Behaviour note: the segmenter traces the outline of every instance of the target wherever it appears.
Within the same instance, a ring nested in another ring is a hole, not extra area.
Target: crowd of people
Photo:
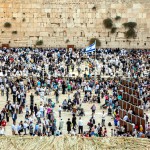
[[[124,77],[137,83],[140,94],[139,98],[143,100],[141,107],[147,112],[149,112],[149,108],[150,82],[149,80],[150,76],[149,68],[150,60],[150,50],[141,50],[109,49],[97,49],[96,54],[96,61],[94,58],[93,54],[85,54],[83,49],[71,51],[64,49],[56,49],[8,48],[4,48],[0,50],[0,82],[1,98],[6,103],[0,114],[0,135],[5,135],[6,131],[6,127],[9,122],[13,122],[11,126],[12,134],[15,135],[29,134],[32,136],[49,136],[53,135],[58,136],[65,134],[69,134],[73,135],[80,134],[85,137],[97,136],[98,137],[104,137],[109,135],[114,136],[134,136],[139,137],[143,134],[150,138],[150,125],[148,115],[145,113],[146,125],[146,131],[142,131],[142,126],[136,127],[134,133],[125,132],[124,127],[119,126],[119,116],[118,111],[119,105],[118,101],[122,99],[121,95],[118,95],[118,82]],[[84,122],[83,119],[86,115],[85,108],[86,103],[92,105],[90,118],[88,122]],[[111,116],[114,121],[114,125],[110,122],[106,124],[107,116]],[[62,115],[63,113],[72,115],[65,121]],[[95,114],[101,111],[100,120],[95,119]],[[113,128],[108,134],[108,131],[109,126]],[[37,96],[41,97],[39,103],[37,101]],[[95,74],[100,76],[94,77]],[[125,115],[123,119],[127,119]],[[63,128],[66,124],[66,129]],[[58,118],[56,114],[58,111]]]

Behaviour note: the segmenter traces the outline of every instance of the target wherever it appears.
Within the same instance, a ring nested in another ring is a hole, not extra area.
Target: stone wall
[[[11,47],[12,46],[35,46],[36,40],[43,40],[43,47],[65,47],[68,45],[72,44],[78,47],[83,47],[87,46],[90,39],[94,37],[98,38],[102,42],[101,47],[123,47],[130,48],[128,47],[138,48],[136,47],[145,48],[150,48],[150,0],[0,0],[0,45],[9,43]],[[137,23],[136,33],[137,31],[137,38],[127,40],[124,36],[125,29],[122,24],[131,21]],[[118,29],[116,33],[111,34],[109,29],[105,29],[103,22],[104,19],[108,18],[108,17],[112,19]],[[4,28],[4,23],[9,22],[12,24],[12,28]],[[115,21],[115,16],[120,16],[122,20]],[[17,34],[12,34],[12,31],[17,31]],[[69,40],[68,44],[65,42]],[[96,9],[93,9],[94,5]]]

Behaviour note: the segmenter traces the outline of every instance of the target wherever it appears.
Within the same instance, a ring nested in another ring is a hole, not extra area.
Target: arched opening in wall
[[[136,44],[139,45],[139,43]]]
[[[84,31],[81,31],[81,35],[79,36],[84,37],[85,37]]]
[[[106,42],[106,46],[108,44],[107,40]]]
[[[50,13],[47,13],[47,18],[50,18]]]
[[[146,43],[143,44],[146,46]]]

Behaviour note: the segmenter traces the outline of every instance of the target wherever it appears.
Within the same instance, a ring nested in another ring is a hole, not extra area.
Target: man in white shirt
[[[40,107],[39,107],[42,119],[44,116],[44,106],[43,108],[42,104],[40,104]]]
[[[81,118],[80,116],[78,123],[79,134],[83,134],[83,120],[82,122]]]
[[[1,96],[4,96],[4,85],[2,83],[1,88]]]
[[[11,127],[12,131],[12,135],[15,135],[17,132],[17,127],[15,123],[16,122],[14,122]]]
[[[41,121],[40,116],[41,118],[41,112],[39,110],[36,115],[37,117],[38,123],[42,122]]]
[[[105,115],[103,110],[102,117],[102,127],[105,126],[105,119],[106,113]]]
[[[27,128],[30,126],[28,124],[25,120],[23,125],[25,134],[26,135]]]
[[[123,119],[124,121],[128,121],[129,118],[128,118],[127,114],[126,114]]]

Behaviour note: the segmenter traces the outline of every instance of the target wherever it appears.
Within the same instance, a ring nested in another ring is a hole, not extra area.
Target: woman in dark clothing
[[[74,113],[72,119],[73,128],[75,131],[76,123],[76,117]]]
[[[38,111],[37,104],[35,104],[34,109],[35,115],[36,115]]]
[[[66,87],[65,82],[63,82],[62,87],[62,94],[65,94],[65,89]]]
[[[68,134],[70,134],[71,128],[71,122],[69,118],[67,122],[66,125],[67,123],[67,128]]]
[[[7,109],[6,114],[6,121],[9,122],[9,113]]]

